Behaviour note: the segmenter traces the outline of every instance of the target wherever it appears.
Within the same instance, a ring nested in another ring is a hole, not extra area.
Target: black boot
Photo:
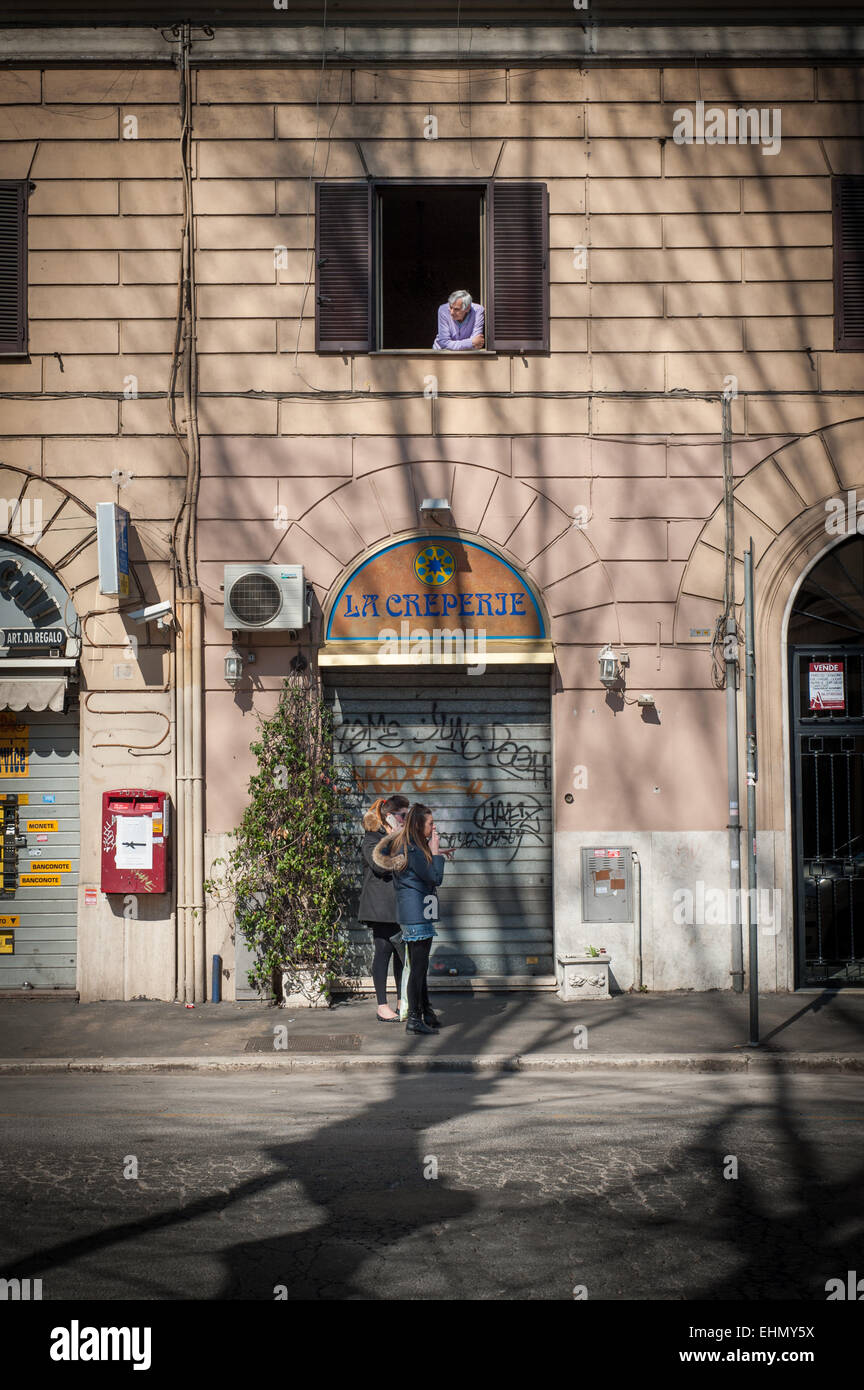
[[[432,1028],[436,1030],[440,1028],[440,1019],[428,1005],[423,1007],[422,1017],[424,1022]]]
[[[435,1029],[427,1024],[421,1015],[418,1011],[409,1011],[406,1026],[406,1032],[428,1034],[434,1033]]]

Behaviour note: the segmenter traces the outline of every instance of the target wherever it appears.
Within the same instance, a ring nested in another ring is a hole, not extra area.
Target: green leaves
[[[235,900],[235,923],[256,957],[249,978],[250,986],[267,990],[284,970],[291,976],[306,968],[328,976],[337,972],[346,950],[349,901],[356,864],[353,797],[357,791],[333,760],[332,715],[308,672],[285,679],[277,710],[270,719],[260,720],[256,737],[250,746],[259,764],[249,783],[249,802],[235,836],[235,843],[220,875],[207,884],[209,892],[219,888]]]

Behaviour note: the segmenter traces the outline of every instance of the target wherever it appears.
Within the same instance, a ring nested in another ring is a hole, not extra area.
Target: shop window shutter
[[[27,350],[27,222],[27,184],[23,181],[2,181],[0,185],[0,354],[24,354]]]
[[[549,351],[549,242],[548,191],[543,183],[496,182],[490,186],[491,289],[490,298],[491,333],[486,346],[503,351]]]
[[[835,321],[835,346],[839,349],[864,351],[864,177],[842,177],[834,180],[833,200],[834,240]]]
[[[372,348],[372,187],[365,183],[321,183],[316,188],[316,352],[369,352]]]

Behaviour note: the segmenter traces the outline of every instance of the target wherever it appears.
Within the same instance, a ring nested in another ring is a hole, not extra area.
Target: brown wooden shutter
[[[840,349],[864,351],[864,177],[840,177],[833,181],[835,314],[835,348]]]
[[[496,182],[489,189],[491,260],[490,323],[487,327],[487,346],[502,351],[542,352],[549,350],[549,272],[548,193],[545,184]]]
[[[27,187],[26,181],[1,181],[0,186],[0,354],[25,354],[27,350]]]
[[[316,352],[348,351],[367,352],[372,350],[372,187],[365,183],[321,183],[316,186]]]

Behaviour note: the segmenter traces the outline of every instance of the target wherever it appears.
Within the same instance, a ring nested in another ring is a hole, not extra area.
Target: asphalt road
[[[0,1276],[42,1278],[44,1299],[273,1300],[279,1290],[291,1300],[571,1300],[582,1287],[590,1300],[795,1299],[825,1301],[825,1281],[864,1267],[864,1104],[860,1076],[756,1076],[622,1073],[595,1075],[285,1075],[22,1076],[0,1079],[0,1131],[4,1156],[0,1201]]]

